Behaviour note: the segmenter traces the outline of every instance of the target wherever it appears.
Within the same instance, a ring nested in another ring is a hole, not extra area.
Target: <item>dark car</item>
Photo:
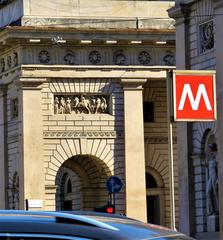
[[[100,240],[111,240],[109,239],[117,240],[132,239],[136,240],[140,239],[147,240],[145,239],[168,240],[187,240],[192,239],[178,232],[162,227],[144,223],[139,221],[115,214],[106,214],[90,212],[71,212],[67,213],[61,212],[50,212],[44,211],[38,212],[24,211],[4,210],[0,212],[0,239],[14,240],[43,239],[41,240],[60,239],[91,240],[89,239]]]

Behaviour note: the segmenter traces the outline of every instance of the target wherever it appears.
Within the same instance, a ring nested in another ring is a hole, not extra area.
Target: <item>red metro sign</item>
[[[177,71],[177,70],[173,72],[173,89],[174,111],[174,121],[212,121],[216,120],[216,111],[215,76],[215,71]]]

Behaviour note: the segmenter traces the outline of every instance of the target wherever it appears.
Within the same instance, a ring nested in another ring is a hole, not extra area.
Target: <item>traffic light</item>
[[[114,214],[115,212],[115,206],[112,204],[108,204],[110,203],[106,204],[105,206],[101,207],[96,207],[94,210],[94,211],[99,212],[107,213],[110,214]]]
[[[114,205],[110,204],[107,204],[105,207],[105,212],[110,214],[114,214],[115,213],[115,209]]]

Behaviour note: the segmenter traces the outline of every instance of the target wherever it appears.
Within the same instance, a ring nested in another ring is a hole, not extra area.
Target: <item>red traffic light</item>
[[[115,213],[115,209],[113,205],[107,205],[106,208],[106,212],[110,214],[111,214]]]

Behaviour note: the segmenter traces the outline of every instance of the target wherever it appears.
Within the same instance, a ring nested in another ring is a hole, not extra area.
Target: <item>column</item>
[[[44,208],[44,191],[45,193],[44,182],[45,184],[43,153],[43,134],[42,123],[41,88],[36,85],[32,85],[31,82],[28,86],[22,85],[20,91],[20,100],[19,98],[21,113],[20,140],[19,138],[20,146],[20,177],[21,175],[20,186],[21,197],[20,204],[20,208],[25,208],[25,202],[27,199],[30,205],[29,208],[31,210],[40,210]]]
[[[7,142],[6,135],[7,131],[6,127],[7,117],[7,109],[6,111],[7,105],[7,87],[1,87],[0,90],[0,154],[0,181],[0,209],[4,209],[7,208],[8,202],[7,196],[8,180],[7,153]]]
[[[143,110],[142,85],[147,80],[143,79],[122,79],[123,88],[124,92],[124,117],[125,154],[125,174],[126,196],[126,212],[127,216],[147,222],[146,192],[145,177],[145,165],[144,142]]]
[[[191,153],[192,133],[192,124],[181,122],[177,124],[177,135],[178,157],[178,163],[179,185],[179,231],[180,231],[188,235],[193,235],[195,232],[195,216],[193,211],[194,207],[194,199],[193,192],[194,194],[193,183],[193,176],[191,160],[189,158],[189,154]],[[182,70],[189,69],[190,65],[189,47],[190,41],[188,40],[189,32],[189,22],[190,5],[183,4],[181,0],[176,2],[178,2],[175,7],[168,10],[169,16],[175,18],[176,22],[175,26],[176,26],[176,66],[177,70]]]

